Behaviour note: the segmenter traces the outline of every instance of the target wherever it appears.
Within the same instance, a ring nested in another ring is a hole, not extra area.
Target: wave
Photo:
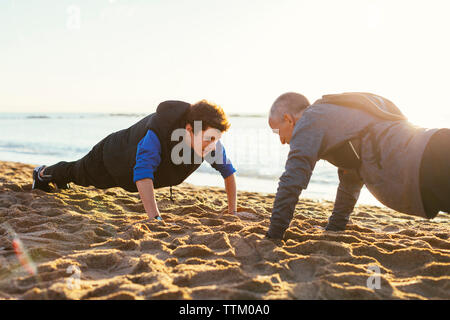
[[[33,113],[0,113],[0,120],[41,120],[64,119],[87,119],[117,117],[138,117],[142,115],[136,113],[124,114],[119,113],[115,114],[101,113],[47,113],[43,114]]]
[[[72,119],[93,118],[104,117],[104,115],[98,114],[19,114],[21,113],[13,114],[9,113],[5,114],[6,113],[0,113],[0,120],[40,120],[45,119],[43,120],[60,119]]]
[[[144,117],[148,115],[149,114],[141,113],[111,113],[107,115],[111,117]]]
[[[227,115],[230,117],[237,118],[265,118],[268,116],[265,114],[245,114],[235,113],[231,113]]]
[[[278,179],[281,175],[283,171],[281,167],[279,171],[274,171],[268,172],[267,170],[250,168],[251,167],[243,165],[239,166],[234,165],[237,171],[236,174],[239,176],[252,178],[265,179],[269,180]],[[197,169],[199,172],[211,174],[218,174],[218,172],[207,163],[203,162],[201,166]]]
[[[29,119],[50,119],[50,117],[45,115],[29,115],[31,116],[27,116],[24,118]]]
[[[21,154],[35,155],[58,156],[64,157],[68,155],[78,155],[83,154],[88,152],[90,150],[88,148],[76,147],[68,145],[60,146],[62,145],[57,146],[55,145],[51,146],[45,145],[41,143],[20,143],[4,142],[0,141],[0,151],[4,151],[12,153]]]

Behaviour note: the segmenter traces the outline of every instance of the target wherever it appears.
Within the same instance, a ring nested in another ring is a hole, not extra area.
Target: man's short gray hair
[[[291,114],[296,115],[306,109],[310,104],[307,98],[299,93],[292,92],[288,92],[279,96],[275,101],[272,106],[270,110],[269,117],[273,119],[281,119],[282,116],[287,113]]]

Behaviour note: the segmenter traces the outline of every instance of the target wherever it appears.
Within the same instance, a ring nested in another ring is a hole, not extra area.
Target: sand
[[[303,199],[299,201],[291,227],[286,233],[284,241],[274,242],[263,239],[268,227],[274,195],[239,191],[239,203],[243,210],[251,212],[252,216],[239,217],[223,213],[226,208],[226,195],[223,189],[199,187],[183,184],[174,188],[174,202],[170,202],[168,189],[162,189],[157,192],[158,205],[165,222],[146,221],[146,214],[137,194],[127,192],[119,188],[104,190],[74,186],[70,189],[47,194],[39,190],[31,190],[32,165],[0,161],[0,299],[450,299],[450,220],[448,214],[441,213],[432,221],[401,214],[388,209],[371,206],[358,206],[352,216],[352,221],[345,232],[326,232],[322,230],[333,207],[333,202]],[[13,250],[12,231],[7,231],[7,226],[11,227],[27,251],[33,264],[26,265]]]

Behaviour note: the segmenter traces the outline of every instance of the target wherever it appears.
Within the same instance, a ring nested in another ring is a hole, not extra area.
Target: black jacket
[[[106,168],[117,184],[119,186],[130,192],[138,192],[136,185],[133,181],[133,170],[136,163],[136,155],[138,143],[146,134],[148,130],[154,131],[160,141],[161,147],[161,160],[160,164],[154,173],[154,178],[153,183],[155,188],[159,188],[176,185],[182,182],[200,166],[200,164],[194,164],[194,153],[191,149],[191,160],[190,164],[174,164],[171,160],[171,156],[172,148],[180,142],[178,141],[171,141],[172,132],[177,129],[185,128],[186,122],[185,118],[191,104],[181,101],[165,101],[158,106],[156,112],[147,116],[129,128],[111,134],[104,139],[103,156],[103,161]]]

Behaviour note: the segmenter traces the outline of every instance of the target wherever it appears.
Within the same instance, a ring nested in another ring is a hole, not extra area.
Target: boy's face
[[[199,132],[195,132],[195,131],[190,124],[186,124],[186,129],[189,134],[189,138],[191,147],[197,155],[204,157],[210,152],[215,149],[217,141],[222,137],[222,132],[219,130],[214,128],[208,127],[204,130],[196,130]]]

